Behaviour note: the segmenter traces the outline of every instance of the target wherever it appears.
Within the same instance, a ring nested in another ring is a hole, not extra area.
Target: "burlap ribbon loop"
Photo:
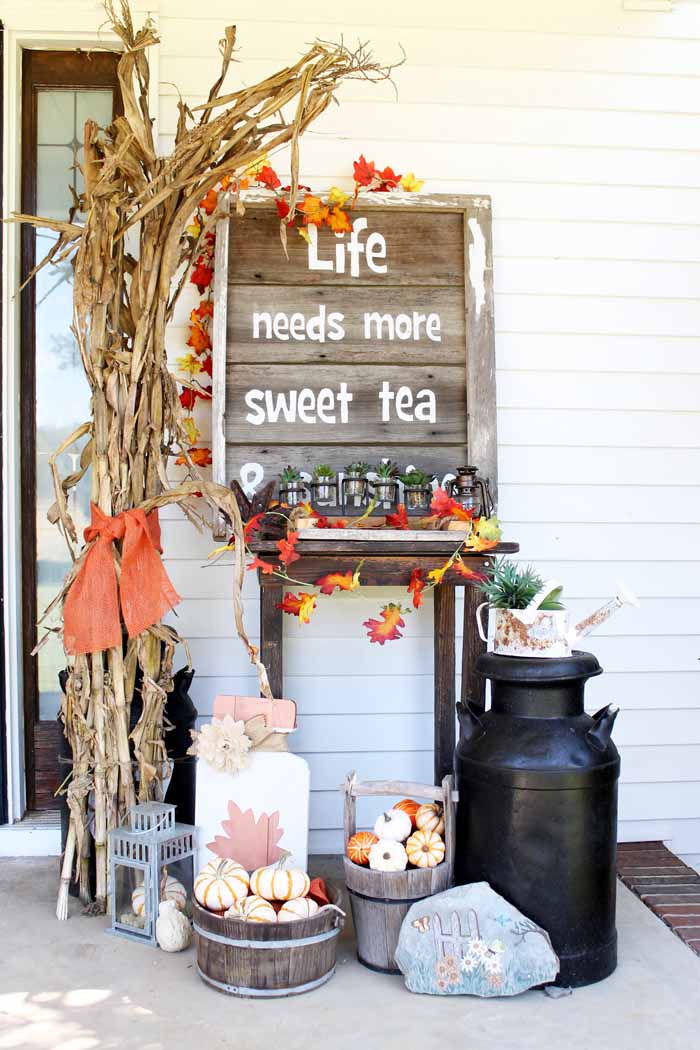
[[[251,751],[285,752],[288,750],[287,743],[287,734],[278,732],[273,728],[267,726],[265,715],[260,713],[244,722],[244,731],[251,741]]]
[[[159,621],[165,613],[181,600],[170,580],[161,561],[160,532],[157,509],[146,516],[141,509],[132,509],[113,517],[106,515],[95,504],[91,504],[91,523],[84,533],[85,541],[92,544],[87,552],[80,570],[69,590],[64,605],[64,644],[67,652],[73,654],[96,652],[123,644],[119,607],[130,639]],[[123,539],[120,576],[118,583],[112,544]]]

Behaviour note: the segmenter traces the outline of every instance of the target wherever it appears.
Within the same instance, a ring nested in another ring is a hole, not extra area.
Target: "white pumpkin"
[[[374,833],[379,840],[389,839],[401,842],[405,841],[411,833],[413,828],[411,817],[404,810],[392,809],[378,816],[374,826]]]
[[[183,884],[173,876],[167,876],[162,897],[164,901],[172,900],[180,912],[184,910],[187,902],[187,893]],[[135,915],[139,916],[143,916],[145,912],[145,888],[143,884],[132,891],[132,908]]]
[[[442,838],[435,832],[424,829],[418,829],[406,842],[406,849],[409,862],[419,868],[429,868],[437,866],[444,860],[446,847]]]
[[[292,868],[286,869],[278,864],[256,869],[250,877],[250,891],[269,901],[285,901],[306,896],[310,887],[310,878],[302,869]]]
[[[302,897],[289,900],[284,903],[277,914],[277,918],[279,922],[310,918],[318,912],[319,908],[318,904],[313,899],[306,897]]]
[[[164,900],[159,905],[159,912],[155,929],[157,943],[161,949],[167,952],[176,952],[181,951],[189,947],[192,937],[192,929],[189,921],[178,908],[177,903],[173,900]]]
[[[443,835],[445,828],[444,817],[441,805],[436,803],[428,803],[420,806],[417,811],[415,819],[417,828],[422,830],[434,832],[439,835]]]
[[[408,860],[406,850],[402,843],[393,839],[381,839],[371,847],[369,857],[369,867],[373,870],[385,872],[393,872],[405,870]]]
[[[226,859],[215,859],[206,864],[194,881],[194,895],[201,906],[212,911],[225,912],[235,901],[244,899],[248,895],[249,877],[245,869],[235,861]]]
[[[257,895],[251,895],[242,902],[243,912],[243,916],[247,921],[256,922],[269,922],[273,923],[277,922],[277,913],[270,902]]]

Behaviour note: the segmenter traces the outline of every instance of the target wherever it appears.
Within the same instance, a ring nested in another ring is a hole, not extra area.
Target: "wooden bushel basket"
[[[353,772],[345,780],[344,830],[346,843],[356,830],[356,798],[362,796],[399,796],[421,800],[442,802],[444,810],[446,851],[444,862],[433,868],[413,869],[397,872],[379,872],[356,864],[344,857],[346,885],[349,892],[356,937],[358,960],[368,968],[382,973],[399,974],[394,957],[402,923],[411,905],[417,901],[441,892],[452,885],[454,861],[454,809],[452,800],[453,780],[451,774],[445,777],[440,787],[404,782],[379,781],[358,783]]]
[[[193,900],[193,914],[198,973],[203,981],[219,991],[235,996],[255,998],[287,997],[304,993],[322,985],[334,975],[336,962],[337,940],[344,923],[343,915],[338,908],[340,897],[338,890],[331,884],[326,883],[332,906],[323,906],[313,917],[278,923],[257,923],[238,918],[224,918],[205,910]]]

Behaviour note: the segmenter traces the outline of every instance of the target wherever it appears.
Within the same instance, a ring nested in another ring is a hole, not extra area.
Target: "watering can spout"
[[[615,613],[625,605],[638,607],[639,602],[635,594],[622,582],[618,582],[616,596],[575,625],[568,633],[568,640],[572,650],[580,640],[606,621]]]

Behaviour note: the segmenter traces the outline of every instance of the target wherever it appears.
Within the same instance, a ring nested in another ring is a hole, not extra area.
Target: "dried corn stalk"
[[[148,107],[149,73],[147,49],[159,41],[150,22],[136,31],[126,1],[105,3],[109,23],[124,45],[118,73],[124,111],[107,130],[88,120],[85,126],[83,225],[18,214],[17,220],[51,228],[61,235],[44,265],[70,257],[74,264],[73,330],[91,391],[93,416],[60,449],[89,434],[79,472],[62,480],[52,459],[56,501],[49,516],[63,532],[75,564],[48,612],[62,603],[83,558],[65,495],[89,469],[93,501],[109,516],[138,506],[147,511],[176,501],[195,522],[203,523],[193,496],[197,492],[232,521],[237,540],[233,592],[236,628],[258,670],[263,694],[270,695],[266,673],[244,631],[240,594],[244,569],[242,528],[237,506],[229,490],[200,480],[170,489],[166,474],[167,459],[174,447],[187,448],[177,390],[166,363],[165,331],[199,245],[184,232],[199,201],[225,178],[236,178],[272,149],[291,144],[291,208],[299,178],[298,136],[327,108],[339,83],[347,78],[385,79],[391,71],[376,64],[363,46],[354,52],[341,45],[316,42],[299,61],[254,86],[223,96],[219,93],[233,56],[235,30],[229,27],[221,44],[222,70],[197,118],[181,100],[174,149],[168,157],[157,156]],[[61,714],[73,754],[73,775],[68,790],[70,821],[57,907],[58,918],[66,918],[68,888],[73,870],[80,874],[81,897],[89,899],[87,868],[87,799],[94,793],[97,876],[95,911],[105,911],[107,890],[107,831],[123,821],[130,804],[157,796],[166,762],[162,712],[172,681],[174,650],[180,640],[172,628],[159,623],[120,648],[67,659],[69,672]],[[137,665],[141,668],[143,711],[130,737],[129,717]]]

